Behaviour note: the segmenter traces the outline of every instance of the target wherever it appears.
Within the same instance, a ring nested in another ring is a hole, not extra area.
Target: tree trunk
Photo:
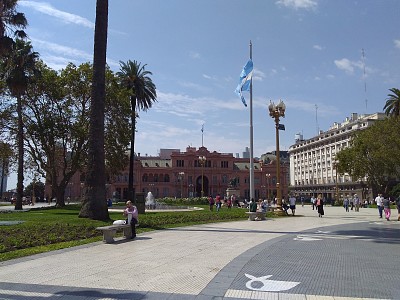
[[[105,162],[104,139],[104,120],[105,98],[105,76],[108,22],[108,0],[97,0],[96,5],[96,17],[94,41],[93,81],[92,84],[90,126],[89,130],[88,151],[88,163],[85,184],[86,190],[79,216],[97,220],[109,220],[108,208],[106,203],[105,176]]]
[[[132,200],[135,205],[136,203],[135,190],[133,181],[134,167],[134,148],[135,142],[136,120],[136,97],[132,96],[131,99],[131,131],[132,129],[131,136],[130,158],[129,170],[128,189],[128,200]]]
[[[17,107],[18,129],[17,135],[18,153],[18,159],[17,182],[17,197],[15,206],[15,210],[22,210],[23,185],[24,179],[23,168],[24,162],[23,160],[24,156],[23,133],[22,109],[22,100],[20,95],[18,95],[17,98]]]

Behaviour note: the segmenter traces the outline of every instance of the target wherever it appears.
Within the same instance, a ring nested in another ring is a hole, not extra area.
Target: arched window
[[[170,182],[170,178],[168,174],[165,174],[164,177],[164,182]]]
[[[145,173],[142,177],[142,182],[148,182],[148,175],[146,174]]]

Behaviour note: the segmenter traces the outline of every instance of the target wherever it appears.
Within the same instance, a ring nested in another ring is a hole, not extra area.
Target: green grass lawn
[[[110,212],[110,216],[111,220],[107,222],[97,221],[78,217],[80,209],[80,205],[69,205],[63,208],[48,207],[42,208],[34,208],[29,211],[19,212],[14,211],[0,213],[0,221],[22,221],[22,223],[10,225],[0,225],[0,261],[31,255],[74,246],[85,244],[102,240],[102,233],[94,228],[111,224],[114,220],[123,219],[122,212],[124,206],[118,206],[113,208],[121,209],[121,212]],[[175,212],[171,211],[159,212],[147,212],[139,215],[139,226],[137,229],[137,233],[154,230],[199,224],[239,220],[244,220],[247,218],[246,209],[234,208],[230,209],[224,208],[218,213],[214,210],[212,213],[206,205],[200,205],[204,210],[191,211],[187,212]]]

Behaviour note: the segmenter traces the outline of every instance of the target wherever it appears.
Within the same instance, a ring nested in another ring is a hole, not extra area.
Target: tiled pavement
[[[342,207],[325,207],[326,214],[322,219],[308,206],[304,207],[298,206],[297,211],[298,216],[252,222],[246,221],[201,225],[140,234],[135,241],[118,240],[115,244],[97,243],[33,256],[0,263],[0,299],[178,299],[324,299],[328,300],[371,299],[400,299],[400,250],[400,222],[378,219],[376,209],[362,209],[358,212],[345,213]]]

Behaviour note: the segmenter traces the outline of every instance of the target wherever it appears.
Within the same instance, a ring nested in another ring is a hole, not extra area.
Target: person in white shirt
[[[290,209],[291,209],[293,217],[295,215],[296,203],[296,198],[292,195],[290,195],[289,200]]]
[[[314,211],[316,203],[315,204],[316,200],[316,199],[313,195],[311,198],[312,208]]]
[[[379,195],[375,198],[375,201],[377,205],[379,213],[380,218],[382,218],[383,210],[383,199],[381,194],[377,194]]]

